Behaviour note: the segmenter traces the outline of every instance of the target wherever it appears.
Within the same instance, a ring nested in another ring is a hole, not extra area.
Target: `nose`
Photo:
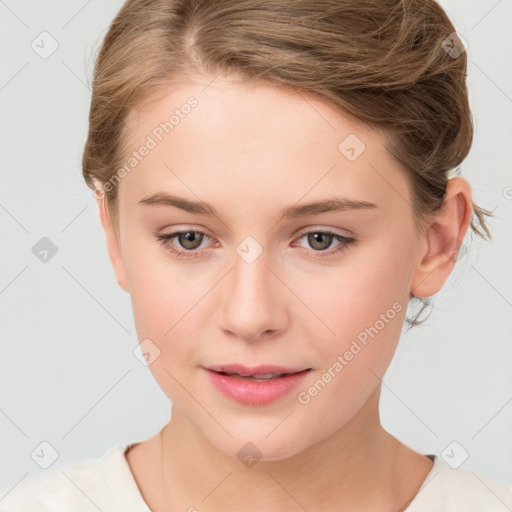
[[[248,342],[253,342],[281,332],[287,328],[288,316],[286,295],[287,289],[276,275],[276,270],[270,268],[268,259],[264,251],[255,261],[249,263],[237,254],[234,261],[234,267],[227,277],[224,295],[222,318],[224,330],[241,339]]]

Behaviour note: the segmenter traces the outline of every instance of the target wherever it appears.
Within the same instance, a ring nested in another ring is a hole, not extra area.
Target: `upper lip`
[[[254,367],[247,367],[243,365],[235,364],[227,364],[223,365],[212,365],[205,368],[216,372],[235,373],[245,376],[260,375],[270,373],[282,373],[291,374],[300,372],[305,370],[309,370],[312,368],[290,368],[273,365],[262,365]]]

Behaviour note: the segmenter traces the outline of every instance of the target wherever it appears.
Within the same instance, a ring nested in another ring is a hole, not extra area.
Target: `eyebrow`
[[[374,209],[379,208],[377,204],[371,202],[354,200],[337,197],[333,197],[325,200],[298,205],[294,205],[284,208],[281,213],[281,217],[294,218],[319,214],[321,213],[337,211],[358,210]],[[190,213],[209,216],[221,217],[213,206],[205,202],[199,201],[193,201],[170,194],[162,192],[158,192],[145,197],[139,201],[139,204],[146,205],[158,205],[178,208]]]

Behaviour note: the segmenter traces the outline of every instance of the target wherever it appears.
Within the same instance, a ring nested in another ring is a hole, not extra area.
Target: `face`
[[[267,85],[243,84],[224,77],[171,88],[159,100],[129,115],[129,148],[137,153],[119,184],[120,257],[115,266],[119,282],[131,296],[138,338],[151,354],[150,370],[174,407],[203,435],[226,454],[233,455],[250,440],[268,461],[286,458],[335,433],[351,420],[374,392],[393,357],[407,309],[416,244],[412,216],[410,186],[405,174],[386,152],[384,136],[314,97]],[[237,364],[252,368],[261,365],[271,365],[305,371],[285,393],[275,397],[277,384],[267,382],[248,384],[261,390],[262,403],[248,393],[245,403],[226,395],[214,383],[207,366]],[[337,200],[354,202],[343,208],[315,207],[301,208],[307,204]],[[184,209],[163,198],[165,194],[204,206]]]

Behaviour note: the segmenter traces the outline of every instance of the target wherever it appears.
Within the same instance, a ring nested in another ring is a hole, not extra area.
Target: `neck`
[[[170,421],[161,432],[163,474],[162,497],[166,504],[161,510],[192,510],[206,507],[211,511],[244,510],[248,512],[266,510],[278,512],[304,508],[310,512],[323,510],[352,511],[367,510],[396,512],[406,507],[415,495],[431,467],[431,461],[403,445],[381,427],[378,412],[380,388],[369,399],[352,420],[330,436],[287,459],[276,461],[261,460],[249,467],[237,459],[217,449],[180,411],[173,409]],[[411,477],[413,468],[417,478]],[[422,472],[417,470],[421,464]]]

